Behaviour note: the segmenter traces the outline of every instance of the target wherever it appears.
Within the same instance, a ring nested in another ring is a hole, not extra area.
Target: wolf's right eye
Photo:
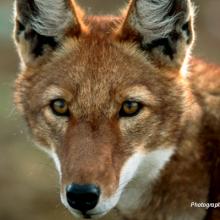
[[[58,116],[69,116],[69,110],[67,102],[63,99],[55,99],[57,100],[53,100],[50,104],[50,106],[54,114]]]

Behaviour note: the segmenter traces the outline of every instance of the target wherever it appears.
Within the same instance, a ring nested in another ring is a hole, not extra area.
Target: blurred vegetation
[[[57,175],[53,165],[49,158],[39,150],[32,146],[33,144],[29,139],[28,133],[20,116],[16,111],[13,102],[12,94],[14,81],[19,70],[18,60],[11,36],[13,27],[12,22],[13,12],[12,8],[13,0],[1,0],[0,3],[0,102],[0,175],[0,220],[24,220],[28,219],[35,220],[69,220],[74,218],[61,206],[59,198],[59,187]],[[220,29],[219,25],[220,17],[220,0],[197,0],[196,3],[198,7],[196,20],[197,38],[194,55],[195,54],[211,62],[220,63]],[[119,11],[119,7],[125,4],[126,0],[81,0],[80,2],[90,14],[94,13],[103,14],[115,13]]]

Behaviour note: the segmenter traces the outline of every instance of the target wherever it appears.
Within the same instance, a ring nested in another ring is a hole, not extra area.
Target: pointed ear
[[[42,56],[49,51],[56,49],[59,45],[64,37],[71,33],[73,35],[79,35],[81,31],[81,22],[80,17],[82,16],[81,11],[79,13],[79,8],[76,7],[75,3],[70,0],[15,0],[15,40],[18,50],[21,59],[25,65],[34,61],[37,57]]]
[[[129,10],[123,25],[120,30],[119,35],[122,40],[132,40],[137,42],[143,50],[147,52],[149,56],[156,65],[180,68],[188,56],[194,39],[193,22],[194,11],[190,0],[135,0],[130,2]]]

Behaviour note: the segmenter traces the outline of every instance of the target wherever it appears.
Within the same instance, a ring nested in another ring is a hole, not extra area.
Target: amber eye
[[[55,114],[59,116],[69,116],[69,111],[67,102],[63,99],[55,99],[57,100],[53,100],[50,105],[50,106],[54,113]]]
[[[143,106],[141,103],[134,101],[125,101],[122,106],[120,111],[119,114],[120,117],[131,117],[135,116],[139,113]]]

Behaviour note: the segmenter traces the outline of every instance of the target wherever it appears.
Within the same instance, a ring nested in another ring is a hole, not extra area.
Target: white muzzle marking
[[[88,212],[88,215],[91,215],[92,218],[98,218],[104,215],[116,206],[121,210],[124,214],[132,212],[140,206],[143,193],[150,199],[151,195],[151,189],[154,182],[159,176],[161,171],[174,153],[174,147],[164,149],[160,148],[148,153],[138,152],[132,155],[125,163],[121,170],[119,184],[118,188],[114,194],[109,198],[105,198],[101,195],[98,205],[93,209]],[[77,217],[82,217],[78,210],[73,210],[67,203],[66,195],[61,194],[61,198],[62,202],[69,210],[73,214]],[[51,155],[55,162],[56,167],[61,177],[61,165],[58,157],[54,151]]]

